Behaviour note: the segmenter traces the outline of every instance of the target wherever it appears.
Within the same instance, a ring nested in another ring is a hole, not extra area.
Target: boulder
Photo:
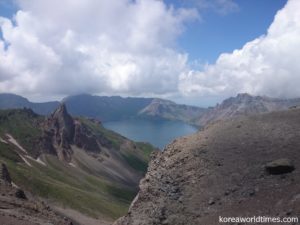
[[[291,161],[292,160],[290,160],[286,158],[281,158],[268,163],[265,167],[266,170],[269,174],[278,175],[292,172],[295,168]]]
[[[19,189],[17,189],[15,193],[15,197],[17,197],[17,198],[26,200],[27,198],[23,190]]]

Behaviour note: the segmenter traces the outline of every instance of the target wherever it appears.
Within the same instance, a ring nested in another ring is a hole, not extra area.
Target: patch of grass
[[[22,162],[22,160],[16,152],[7,144],[0,142],[0,158],[4,158],[15,162]]]
[[[136,170],[144,173],[146,172],[148,167],[148,163],[144,161],[143,161],[139,158],[132,154],[127,154],[129,155],[122,154],[122,155],[129,165]]]
[[[42,133],[41,129],[39,127],[40,122],[45,118],[38,115],[28,109],[15,109],[13,110],[0,110],[0,134],[3,138],[7,132],[10,134],[16,139],[17,139],[21,146],[22,146],[32,155],[36,155],[38,152],[37,141]]]
[[[140,149],[145,160],[149,161],[150,160],[150,156],[152,152],[153,152],[155,148],[149,143],[143,142],[136,142],[137,147]]]

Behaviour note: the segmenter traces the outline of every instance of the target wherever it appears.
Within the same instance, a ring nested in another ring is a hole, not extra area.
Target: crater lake
[[[125,120],[105,122],[103,124],[105,128],[112,130],[134,141],[147,142],[151,143],[152,145],[161,149],[162,150],[168,144],[173,140],[179,137],[191,134],[197,132],[197,128],[193,126],[180,121],[160,120],[133,119],[128,119],[130,120]]]

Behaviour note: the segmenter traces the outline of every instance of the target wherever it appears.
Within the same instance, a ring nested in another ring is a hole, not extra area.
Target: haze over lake
[[[162,149],[170,142],[178,137],[183,136],[197,132],[197,128],[188,124],[179,121],[157,120],[132,119],[131,119],[130,120],[126,120],[107,122],[102,123],[105,127],[123,135],[124,136],[135,141],[139,141],[148,142],[155,146]]]

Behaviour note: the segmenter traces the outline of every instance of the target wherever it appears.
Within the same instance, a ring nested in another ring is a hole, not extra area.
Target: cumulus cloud
[[[300,0],[289,0],[285,7],[277,13],[273,22],[265,35],[245,44],[242,48],[229,53],[221,54],[215,64],[205,65],[201,71],[189,69],[188,54],[176,50],[176,39],[184,31],[185,23],[199,18],[197,10],[189,8],[175,8],[157,0],[79,0],[75,1],[71,0],[16,0],[19,8],[13,19],[0,17],[0,66],[0,92],[13,92],[27,96],[37,94],[44,96],[57,96],[81,93],[85,92],[99,94],[147,95],[169,97],[182,95],[191,98],[230,96],[240,92],[246,92],[257,95],[267,95],[277,97],[300,97],[300,65],[298,61],[300,54]],[[236,7],[233,0],[216,0],[212,1],[200,0],[201,7],[216,7],[219,3],[219,10],[223,9],[228,12]]]
[[[26,95],[36,93],[43,95],[65,95],[86,92],[93,93],[126,94],[130,95],[151,93],[163,94],[177,91],[179,74],[186,68],[187,54],[175,51],[176,39],[184,29],[184,23],[198,18],[197,10],[191,9],[168,7],[164,2],[155,0],[107,0],[63,0],[18,0],[17,3],[20,8],[12,20],[0,16],[0,28],[3,36],[0,40],[0,91],[12,92]]]
[[[239,92],[246,92],[257,95],[266,95],[276,97],[300,97],[300,65],[299,61],[300,55],[300,1],[296,0],[289,0],[285,7],[277,13],[273,22],[265,35],[245,44],[242,49],[238,49],[230,53],[225,53],[220,55],[215,64],[211,65],[206,65],[203,71],[197,71],[191,70],[181,73],[179,89],[186,95],[194,95],[203,96],[207,95],[222,96],[229,96],[234,95]]]

